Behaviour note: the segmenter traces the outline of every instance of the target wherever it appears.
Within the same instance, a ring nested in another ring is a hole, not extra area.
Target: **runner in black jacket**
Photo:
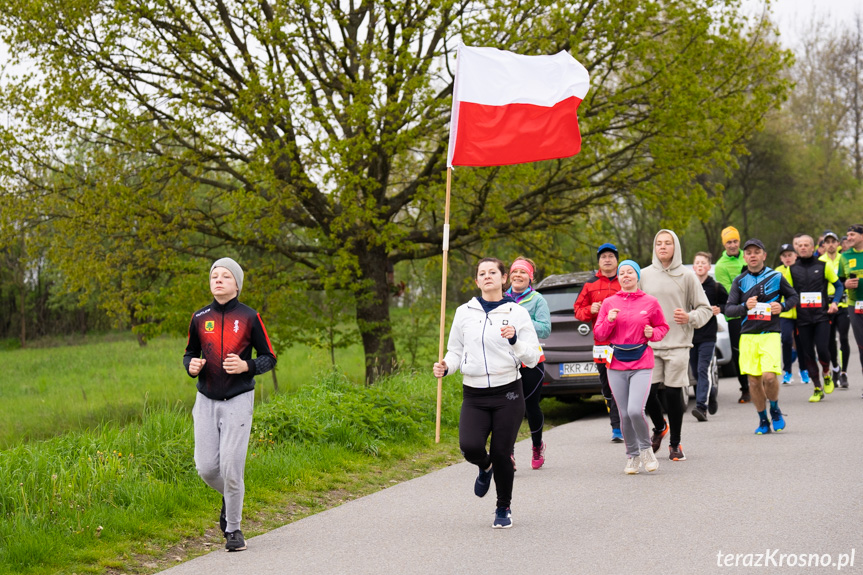
[[[830,374],[830,366],[831,360],[829,348],[830,324],[828,313],[836,313],[844,288],[833,268],[814,255],[814,242],[811,236],[803,234],[795,238],[794,244],[798,257],[796,261],[790,268],[793,286],[800,298],[797,310],[797,328],[800,345],[798,352],[802,360],[801,364],[806,368],[814,385],[814,392],[808,401],[817,403],[834,390],[834,383]],[[835,288],[833,300],[828,306],[828,287],[831,283]],[[822,387],[815,355],[816,349],[824,383]]]
[[[697,380],[696,393],[697,406],[691,412],[694,417],[700,421],[707,421],[707,413],[715,414],[718,408],[717,396],[718,390],[716,386],[711,384],[708,371],[715,352],[718,328],[717,315],[724,312],[728,294],[723,285],[716,281],[709,274],[711,267],[712,255],[707,252],[699,252],[694,256],[693,269],[701,284],[713,312],[713,315],[707,323],[694,331],[692,340],[693,346],[690,350],[690,368]]]
[[[198,377],[196,401],[193,410],[195,446],[195,464],[200,477],[223,496],[219,522],[226,539],[226,549],[231,552],[247,549],[240,526],[244,494],[244,468],[252,421],[254,398],[254,375],[266,372],[275,366],[276,358],[261,319],[256,311],[240,303],[237,298],[242,289],[244,273],[241,267],[232,258],[223,258],[213,263],[210,272],[210,288],[214,298],[213,302],[193,314],[183,363],[191,377]],[[258,355],[255,359],[251,357],[253,347]]]

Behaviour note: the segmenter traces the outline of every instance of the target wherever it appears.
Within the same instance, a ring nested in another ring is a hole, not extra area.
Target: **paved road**
[[[667,461],[667,440],[662,447],[659,472],[626,476],[624,447],[609,442],[610,429],[604,417],[595,416],[552,429],[547,434],[547,464],[540,471],[529,470],[529,442],[519,442],[516,453],[520,466],[515,482],[512,530],[493,530],[494,491],[481,500],[471,493],[477,468],[461,463],[309,517],[250,540],[249,550],[241,553],[214,552],[165,571],[171,575],[224,573],[234,575],[301,573],[305,575],[322,574],[565,574],[819,573],[837,572],[837,567],[777,567],[782,554],[832,554],[828,562],[851,561],[840,554],[854,554],[854,565],[842,568],[841,573],[863,573],[863,449],[860,444],[863,382],[858,364],[852,363],[851,391],[836,391],[820,404],[807,403],[812,388],[799,383],[782,387],[780,401],[789,425],[784,433],[756,437],[757,416],[752,405],[738,405],[736,380],[722,379],[719,412],[703,424],[686,414],[682,442],[688,459],[684,463]],[[720,567],[718,553],[738,555],[741,567]],[[770,553],[766,568],[741,566],[766,551]]]

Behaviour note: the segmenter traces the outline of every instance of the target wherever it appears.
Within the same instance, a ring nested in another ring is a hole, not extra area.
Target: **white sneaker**
[[[651,447],[640,451],[640,457],[643,462],[645,470],[649,472],[653,472],[659,469],[659,463]]]
[[[639,471],[639,467],[641,463],[641,457],[639,456],[629,457],[625,469],[625,474],[637,474]]]

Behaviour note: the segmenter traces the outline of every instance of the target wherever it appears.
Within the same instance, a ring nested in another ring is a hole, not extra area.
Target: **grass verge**
[[[182,361],[186,341],[182,338],[166,337],[155,339],[141,348],[130,334],[122,338],[110,333],[106,338],[83,345],[11,350],[0,352],[4,367],[0,393],[4,408],[0,413],[0,448],[53,437],[71,431],[95,428],[107,421],[121,425],[136,421],[151,407],[181,407],[189,411],[195,399],[195,381],[184,372]],[[306,346],[295,346],[280,354],[276,370],[282,392],[290,392],[315,379],[318,374],[332,369],[327,355]],[[363,374],[361,346],[336,350],[339,369],[361,382]],[[266,400],[274,391],[272,375],[268,373],[257,378],[256,401]]]
[[[137,422],[122,427],[112,424],[21,445],[0,452],[0,511],[5,521],[0,537],[0,574],[152,572],[174,561],[196,555],[221,542],[215,527],[220,500],[198,477],[194,468],[191,418],[183,408],[149,408]],[[247,489],[244,529],[249,536],[353,498],[459,459],[456,436],[460,389],[451,380],[445,387],[442,444],[433,444],[436,384],[430,376],[403,372],[372,387],[357,385],[341,375],[331,374],[293,394],[278,395],[256,409],[246,473]]]

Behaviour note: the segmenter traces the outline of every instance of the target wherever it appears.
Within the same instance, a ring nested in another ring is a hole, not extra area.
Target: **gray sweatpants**
[[[608,369],[608,381],[620,415],[622,433],[624,437],[627,455],[631,457],[637,456],[641,450],[651,448],[649,427],[644,415],[644,411],[651,385],[651,369],[629,370],[616,370]]]
[[[244,470],[251,428],[254,402],[254,391],[252,390],[227,400],[213,400],[198,392],[193,410],[195,445],[194,459],[198,474],[208,485],[224,496],[225,502],[228,533],[240,529],[244,494]]]

